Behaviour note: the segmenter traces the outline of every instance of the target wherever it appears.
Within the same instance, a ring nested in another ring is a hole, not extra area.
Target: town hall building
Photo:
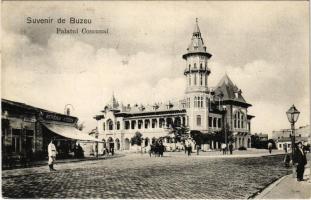
[[[248,114],[248,109],[251,105],[242,97],[242,92],[230,79],[226,73],[215,87],[208,86],[208,78],[211,72],[209,65],[209,61],[212,56],[206,49],[197,21],[186,53],[182,57],[185,61],[185,66],[181,73],[183,73],[187,83],[186,85],[184,98],[177,102],[157,103],[150,105],[129,105],[125,106],[117,101],[114,95],[111,100],[104,108],[99,115],[94,117],[97,121],[98,138],[105,142],[108,145],[112,145],[115,150],[130,150],[131,146],[130,140],[136,132],[141,132],[143,139],[142,147],[147,147],[156,139],[168,136],[172,124],[182,125],[188,127],[190,131],[199,131],[203,134],[212,134],[225,129],[233,133],[234,140],[233,145],[236,149],[240,147],[251,148],[251,120],[254,116]],[[211,141],[204,147],[210,149],[216,149],[220,148],[220,142],[216,141]],[[169,140],[164,140],[164,145],[169,146]]]

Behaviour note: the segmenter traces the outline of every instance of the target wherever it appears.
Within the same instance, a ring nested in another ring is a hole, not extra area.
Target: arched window
[[[207,86],[207,75],[205,75],[205,86]]]
[[[194,65],[194,69],[197,69],[196,64],[195,62]]]
[[[244,128],[244,114],[242,114],[241,117],[241,128]]]
[[[189,70],[190,73],[191,65],[190,63],[188,68]]]
[[[240,127],[240,112],[236,113],[238,114],[237,121],[238,119],[237,124],[239,129]]]
[[[103,123],[103,130],[105,130],[105,125],[106,125],[104,121]]]
[[[237,113],[235,113],[234,116],[234,128],[237,128]]]
[[[142,120],[138,120],[138,129],[141,129],[142,128],[142,124],[143,124]]]
[[[221,128],[221,118],[218,118],[218,128]]]
[[[191,75],[189,73],[189,86],[191,86]]]
[[[196,109],[197,105],[197,97],[194,97],[194,106]]]
[[[148,129],[149,125],[149,119],[145,120],[145,129]]]
[[[194,85],[198,84],[197,83],[197,80],[196,73],[194,75]]]
[[[152,119],[152,128],[156,128],[157,123],[157,119]]]
[[[212,127],[212,117],[209,117],[209,127]]]
[[[136,123],[135,119],[134,121],[133,119],[131,122],[131,129],[135,129]]]
[[[130,127],[130,122],[129,121],[125,121],[125,129],[129,129]]]
[[[110,118],[107,122],[108,126],[108,130],[113,130],[113,123],[111,119]]]
[[[213,127],[216,128],[217,126],[217,118],[213,118]]]
[[[202,86],[203,85],[202,74],[200,72],[200,85]]]
[[[201,126],[201,115],[197,115],[197,126]]]
[[[203,69],[202,63],[200,63],[200,69]]]
[[[116,126],[117,126],[117,130],[121,129],[120,128],[120,123],[121,122],[117,121]]]

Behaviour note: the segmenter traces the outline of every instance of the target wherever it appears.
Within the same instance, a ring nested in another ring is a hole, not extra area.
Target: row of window
[[[200,63],[200,68],[202,71],[203,67],[203,63]],[[197,70],[197,66],[195,62],[193,66],[195,70],[196,68]],[[207,62],[205,62],[205,71],[207,68]],[[188,65],[189,70],[189,72],[191,68],[191,64]]]
[[[221,118],[217,118],[209,117],[209,127],[220,128],[221,128],[222,124],[222,120]],[[202,124],[202,122],[201,115],[197,115],[196,118],[196,122],[197,126],[201,126]]]
[[[244,128],[245,124],[245,118],[246,120],[244,113],[240,112],[242,111],[237,111],[234,115],[234,128]]]
[[[205,98],[198,96],[197,98],[195,95],[194,100],[194,107],[197,108],[203,108],[203,99]]]
[[[213,117],[209,117],[209,127],[214,128],[221,128],[222,124],[222,119],[220,118]]]
[[[204,106],[204,100],[205,98],[202,96],[195,96],[194,98],[194,102],[193,106],[196,108],[203,108]],[[191,107],[191,98],[189,97],[187,98],[186,99],[186,107],[189,108]],[[206,106],[207,108],[208,103],[208,99],[206,96]]]
[[[192,81],[191,76],[193,76],[193,84],[195,87],[197,84],[197,74],[199,74],[199,86],[203,86],[203,74],[201,73],[193,73],[193,75],[189,75],[191,74],[187,75],[189,76],[189,86],[190,86],[192,85]],[[207,74],[205,74],[204,77],[204,84],[205,82],[204,86],[207,86]]]
[[[152,119],[151,122],[149,120],[145,120],[143,124],[143,120],[138,120],[136,123],[136,120],[129,121],[125,121],[124,124],[124,128],[127,129],[134,129],[137,127],[138,129],[142,129],[144,125],[145,130],[146,129],[150,128],[150,123],[151,125],[151,128],[158,128],[156,127],[163,128],[164,126],[168,127],[172,124],[174,123],[175,125],[180,126],[181,124],[185,125],[185,117],[182,118],[183,122],[182,123],[180,118],[176,118],[174,121],[170,118],[166,118],[166,123],[164,118],[159,118],[159,124],[157,119]],[[106,130],[106,123],[107,123],[107,130],[112,130],[114,129],[114,125],[112,120],[106,120],[108,121],[105,123],[104,121],[103,126],[103,130]],[[116,130],[120,130],[120,123],[118,120],[116,123]]]
[[[236,112],[234,115],[234,128],[244,128],[245,120],[244,114],[241,112]],[[168,126],[174,122],[171,118],[167,118],[166,125],[165,123],[165,119],[161,118],[159,120],[159,124],[158,124],[157,119],[152,119],[151,122],[151,128],[157,128],[158,125],[161,128],[165,126],[165,125]],[[143,125],[143,121],[138,119],[138,123],[136,123],[136,119],[132,121],[125,121],[125,129],[135,129],[137,124],[136,128],[141,129]],[[221,128],[222,124],[222,119],[220,118],[213,117],[209,117],[209,127],[217,128]],[[203,97],[195,97],[195,107],[203,107]],[[114,125],[111,119],[107,121],[108,130],[112,130],[114,129]],[[196,118],[197,126],[201,126],[202,122],[201,115],[197,115]],[[150,121],[145,119],[144,128],[147,129],[150,127]],[[176,118],[175,122],[178,125],[182,124],[179,118]],[[116,123],[116,129],[119,130],[120,128],[120,123],[118,120]],[[103,130],[107,129],[105,128],[106,123],[104,121],[103,126]],[[185,119],[183,116],[183,125],[185,125]],[[187,98],[187,102],[189,105],[190,98]]]

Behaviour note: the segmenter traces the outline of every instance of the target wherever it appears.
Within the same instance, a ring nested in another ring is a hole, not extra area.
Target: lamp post
[[[288,119],[291,124],[291,129],[292,135],[291,133],[292,150],[292,163],[293,161],[294,153],[295,137],[295,124],[297,121],[300,113],[293,104],[291,107],[286,113]],[[293,162],[293,177],[295,177],[295,167]]]
[[[226,119],[227,109],[226,111],[226,106],[223,106],[224,114],[224,124],[223,124],[225,135],[225,140],[226,148],[226,152],[228,152],[228,143],[227,145],[228,141],[227,136],[227,132],[226,127],[227,129],[226,124],[227,124],[226,122],[227,120]]]

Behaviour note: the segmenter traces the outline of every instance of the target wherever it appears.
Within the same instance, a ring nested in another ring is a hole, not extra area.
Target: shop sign
[[[55,121],[69,123],[74,123],[76,122],[76,118],[68,116],[56,114],[54,113],[42,113],[42,118],[45,120],[51,121]]]

